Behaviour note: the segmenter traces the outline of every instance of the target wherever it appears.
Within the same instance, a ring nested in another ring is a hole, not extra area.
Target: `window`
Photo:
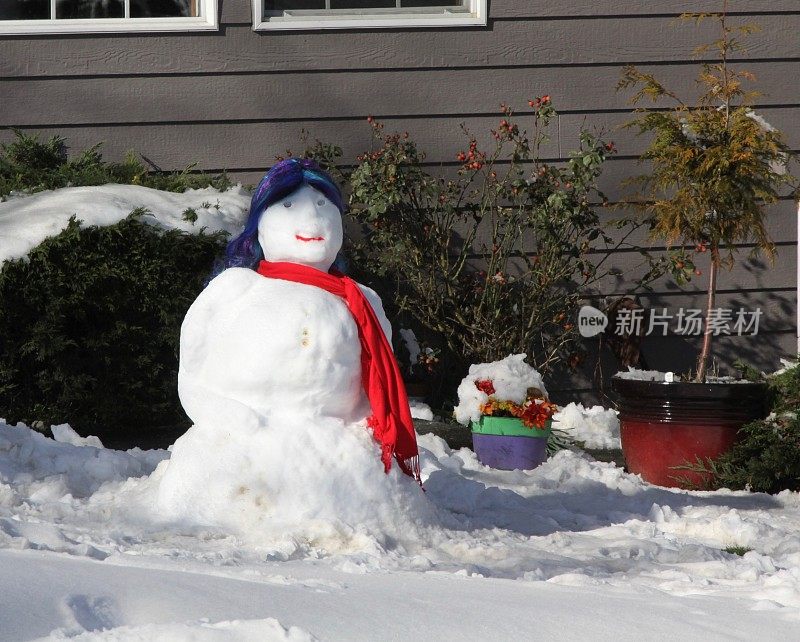
[[[0,34],[85,33],[140,31],[184,31],[217,29],[217,0],[0,0]]]
[[[303,29],[401,27],[409,26],[432,27],[486,25],[487,0],[253,0],[254,29]]]

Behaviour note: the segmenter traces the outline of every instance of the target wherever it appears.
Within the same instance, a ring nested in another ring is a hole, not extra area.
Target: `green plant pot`
[[[552,421],[548,421],[544,429],[528,428],[517,418],[482,416],[480,420],[471,424],[474,450],[480,462],[487,466],[504,470],[528,470],[536,467],[547,460],[547,443],[551,430]]]

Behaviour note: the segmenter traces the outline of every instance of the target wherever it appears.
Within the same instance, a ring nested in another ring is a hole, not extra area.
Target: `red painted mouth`
[[[305,237],[300,235],[296,235],[295,238],[300,241],[305,242],[320,241],[324,241],[324,237]]]

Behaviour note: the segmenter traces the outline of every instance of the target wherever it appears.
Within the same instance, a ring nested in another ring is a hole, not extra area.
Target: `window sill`
[[[473,11],[431,12],[414,12],[410,10],[406,12],[391,10],[376,10],[372,13],[343,11],[325,14],[321,11],[307,11],[267,18],[260,14],[261,1],[254,1],[253,29],[257,31],[288,30],[368,29],[382,28],[391,29],[400,29],[412,27],[429,27],[440,28],[444,27],[487,26],[487,0],[475,0],[472,5]]]
[[[218,30],[217,12],[215,10],[212,17],[139,18],[89,19],[24,20],[14,20],[0,21],[0,35],[26,35],[119,33],[182,32]]]

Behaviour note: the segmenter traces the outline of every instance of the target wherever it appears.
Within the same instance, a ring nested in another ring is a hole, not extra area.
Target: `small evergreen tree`
[[[703,92],[693,104],[685,102],[653,76],[630,65],[624,69],[618,89],[638,88],[633,105],[648,97],[656,104],[666,99],[672,106],[665,110],[639,109],[637,118],[627,125],[654,136],[641,159],[652,163],[652,171],[634,180],[642,187],[636,203],[651,216],[652,237],[674,244],[691,245],[701,252],[708,251],[710,264],[704,338],[697,365],[696,382],[704,382],[711,346],[710,316],[714,307],[719,267],[733,267],[736,244],[753,240],[755,252],[762,251],[772,259],[776,253],[765,226],[765,205],[778,201],[780,188],[792,181],[785,168],[789,155],[781,134],[755,114],[751,106],[758,93],[744,90],[745,83],[754,79],[748,71],[734,71],[729,64],[731,53],[743,50],[740,38],[756,30],[755,25],[732,26],[727,15],[728,1],[724,0],[721,13],[684,14],[683,18],[698,21],[713,19],[719,23],[720,37],[712,43],[698,48],[697,55],[712,50],[718,53],[718,63],[702,65],[697,81]]]

